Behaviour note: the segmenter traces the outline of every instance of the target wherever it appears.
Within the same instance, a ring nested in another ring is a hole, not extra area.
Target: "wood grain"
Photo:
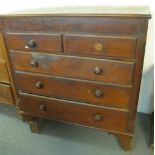
[[[2,73],[1,76],[3,79],[3,81],[0,81],[7,84],[10,84],[12,93],[12,97],[10,101],[9,99],[7,102],[12,103],[14,104],[17,100],[16,91],[13,79],[12,72],[9,59],[7,50],[7,46],[5,41],[5,37],[3,33],[3,32],[0,31],[0,49],[3,55],[3,59],[1,59],[1,69],[4,70],[0,72]]]
[[[47,32],[51,31],[54,32],[70,32],[89,33],[93,34],[92,33],[106,34],[119,35],[117,34],[124,35],[131,35],[135,36],[138,32],[142,32],[141,25],[143,23],[143,19],[139,18],[130,18],[130,21],[128,18],[108,17],[96,17],[90,16],[84,17],[76,16],[78,17],[64,16],[60,17],[56,16],[57,17],[47,16],[49,15],[41,17],[37,16],[24,16],[6,17],[3,19],[5,27],[5,29],[9,32],[17,32],[21,31],[28,32],[32,32],[36,31],[36,32],[40,31]]]
[[[129,99],[130,95],[131,87],[120,87],[122,86],[104,84],[92,82],[75,80],[53,77],[45,75],[40,75],[28,73],[20,72],[16,72],[15,77],[15,78],[17,85],[18,90],[24,92],[42,95],[55,97],[60,98],[65,98],[71,100],[81,101],[86,102],[90,104],[102,105],[115,107],[128,109],[129,103]],[[95,90],[100,90],[104,93],[100,97],[96,97],[95,92],[97,91]],[[42,85],[43,86],[40,88],[36,87],[36,85],[39,81]]]
[[[87,35],[69,34],[65,34],[64,37],[64,52],[74,54],[78,53],[79,54],[84,55],[82,54],[92,55],[96,55],[122,58],[129,59],[135,59],[135,58],[136,38],[132,37],[122,36],[113,36],[95,35]],[[102,46],[100,50],[95,49],[95,45],[98,45],[96,44],[101,44],[101,46]]]
[[[79,15],[75,14],[43,15],[34,14],[32,15],[17,15],[0,17],[6,39],[15,82],[21,99],[17,106],[21,115],[26,115],[29,120],[39,117],[58,120],[86,126],[104,129],[113,133],[118,133],[118,137],[124,149],[129,149],[133,137],[134,131],[136,112],[138,102],[145,49],[148,22],[149,14],[145,15],[120,15],[112,14],[108,15],[84,14]],[[25,35],[29,35],[29,39],[33,38],[35,40],[43,37],[39,34],[61,34],[61,43],[60,41],[61,50],[54,51],[50,51],[51,45],[46,51],[45,45],[40,49],[32,50],[28,50],[23,48],[26,39]],[[99,99],[93,98],[94,90],[99,89],[105,93],[103,97]],[[23,43],[16,43],[10,46],[8,39],[11,35]],[[37,82],[42,82],[44,88],[40,89],[34,88]],[[99,74],[97,74],[93,71],[97,67]],[[20,34],[19,39],[15,34]],[[37,34],[35,39],[32,35]],[[125,95],[120,95],[121,91]],[[94,119],[101,120],[96,122]],[[39,95],[32,95],[32,93],[37,94]],[[51,96],[49,97],[42,97],[44,96]]]
[[[5,103],[9,104],[13,103],[13,99],[12,95],[11,86],[9,85],[0,83],[0,103]]]
[[[53,75],[57,76],[68,77],[98,81],[101,81],[111,83],[115,83],[128,85],[132,85],[132,78],[134,66],[134,62],[127,62],[111,60],[83,58],[81,57],[72,57],[66,56],[52,55],[48,55],[33,53],[12,52],[11,51],[10,55],[12,63],[14,69],[45,74]],[[97,75],[94,72],[94,70],[96,66],[97,66],[103,70],[101,74]],[[37,62],[38,66],[36,67],[32,67],[30,63],[32,60]]]
[[[22,94],[21,97],[21,109],[28,113],[37,115],[46,118],[58,120],[80,124],[88,126],[92,126],[103,129],[110,129],[120,131],[124,131],[126,130],[127,120],[128,113],[124,111],[114,110],[111,109],[85,105],[84,104],[80,104],[58,99],[42,97],[34,95],[33,96],[24,94]],[[94,118],[97,114],[102,116],[102,120],[100,121],[95,121]],[[45,106],[46,110],[42,111],[39,107],[43,104]]]
[[[60,53],[62,51],[61,38],[61,34],[39,33],[8,33],[7,35],[7,39],[8,47],[11,49],[19,50],[32,51],[44,51],[46,53]],[[30,41],[33,40],[35,42],[36,46],[37,47],[32,48],[28,48],[27,45],[29,41]]]
[[[7,69],[6,62],[0,60],[0,82],[9,84],[10,82],[8,73]]]

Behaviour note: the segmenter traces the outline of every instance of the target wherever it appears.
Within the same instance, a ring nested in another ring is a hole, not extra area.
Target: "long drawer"
[[[57,120],[62,121],[89,126],[104,129],[120,131],[126,131],[128,115],[128,112],[122,111],[106,108],[94,106],[91,106],[84,104],[76,102],[71,102],[63,100],[51,98],[36,96],[38,95],[30,95],[22,93],[21,96],[21,102],[20,106],[22,111],[23,109],[25,113],[32,114],[41,117]]]
[[[85,81],[74,80],[54,77],[49,76],[45,75],[40,75],[28,73],[20,72],[17,71],[15,75],[16,84],[18,89],[19,90],[25,92],[43,95],[56,97],[59,98],[64,98],[72,100],[82,101],[87,102],[91,104],[103,105],[115,107],[128,109],[129,103],[129,99],[130,95],[131,87],[124,87],[113,85],[104,84]]]
[[[10,52],[10,55],[12,63],[14,69],[39,73],[48,74],[58,76],[68,77],[75,78],[106,82],[111,83],[116,83],[121,84],[132,85],[133,74],[134,66],[134,62],[129,62],[119,61],[100,59],[79,57],[69,56],[54,55],[42,54],[34,53],[18,52]]]
[[[119,35],[117,34],[124,35],[131,35],[136,36],[134,35],[144,31],[144,27],[140,25],[144,25],[146,24],[146,20],[142,20],[137,18],[123,18],[111,17],[95,16],[97,17],[91,16],[49,16],[51,15],[43,16],[37,16],[31,15],[33,16],[21,16],[17,18],[8,17],[4,19],[5,27],[5,29],[9,32],[32,32],[36,31],[41,32],[51,32],[49,31],[58,32],[80,32],[91,33],[108,34],[112,34]]]

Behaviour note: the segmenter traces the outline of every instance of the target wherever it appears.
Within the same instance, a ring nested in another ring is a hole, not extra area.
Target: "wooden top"
[[[86,6],[71,6],[69,7],[61,7],[43,8],[29,9],[25,10],[21,10],[13,12],[10,12],[6,14],[0,15],[3,16],[48,16],[46,15],[55,16],[94,16],[116,16],[141,17],[146,17],[150,18],[151,16],[149,12],[149,8],[146,6],[113,6],[115,7],[109,6],[92,6],[94,7]]]

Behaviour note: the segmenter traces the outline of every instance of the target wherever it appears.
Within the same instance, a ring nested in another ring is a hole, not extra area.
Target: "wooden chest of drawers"
[[[45,118],[102,129],[117,135],[124,149],[129,149],[133,137],[135,120],[141,77],[146,39],[146,35],[148,23],[149,14],[140,12],[135,14],[131,12],[123,14],[124,13],[116,14],[104,13],[104,8],[102,13],[98,14],[92,13],[88,14],[84,13],[80,14],[76,14],[72,13],[68,14],[41,14],[39,15],[29,14],[6,16],[2,16],[4,34],[6,38],[7,45],[14,76],[14,80],[18,93],[19,103],[17,103],[18,110],[24,119],[29,120],[32,131],[36,129],[33,122],[38,118]]]

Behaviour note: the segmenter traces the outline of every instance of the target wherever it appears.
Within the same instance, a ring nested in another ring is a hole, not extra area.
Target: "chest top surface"
[[[51,15],[64,16],[92,16],[90,15],[97,16],[119,16],[138,17],[146,17],[150,18],[149,8],[146,6],[67,6],[65,7],[58,7],[42,8],[38,8],[22,10],[18,10],[16,11],[3,14],[1,15],[4,16],[31,16],[36,15],[36,16],[40,15],[45,16],[43,15],[48,15],[53,16]]]

